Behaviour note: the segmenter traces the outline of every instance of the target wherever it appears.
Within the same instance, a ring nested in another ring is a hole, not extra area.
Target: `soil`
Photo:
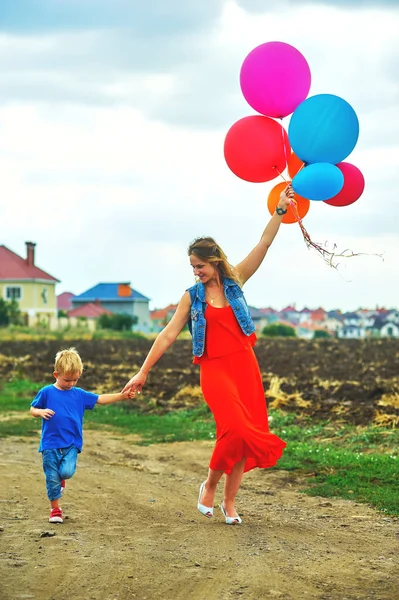
[[[288,472],[255,470],[245,476],[237,507],[243,519],[242,526],[227,526],[217,508],[212,520],[204,518],[196,510],[198,488],[205,474],[213,442],[192,442],[139,446],[135,437],[86,430],[84,447],[75,476],[69,480],[62,501],[65,518],[64,524],[49,524],[44,482],[36,440],[9,438],[0,442],[0,600],[34,599],[39,600],[201,600],[263,599],[302,600],[396,600],[399,596],[399,519],[387,517],[366,506],[343,500],[331,500],[303,495],[300,491],[303,480]]]
[[[373,421],[377,424],[394,427],[399,425],[399,339],[341,340],[331,339],[310,341],[286,338],[270,339],[260,338],[255,349],[262,373],[264,385],[270,408],[277,407],[296,414],[325,419],[337,419],[344,422],[366,425]],[[14,341],[0,342],[0,381],[24,378],[40,383],[53,383],[52,374],[54,357],[58,349],[73,345],[80,351],[85,367],[82,382],[84,388],[99,393],[119,391],[141,365],[152,342],[145,339],[131,340],[81,340],[67,342],[53,341]],[[152,372],[138,402],[129,402],[129,407],[145,412],[165,412],[198,404],[203,401],[200,393],[198,365],[191,365],[191,341],[179,339],[163,356]]]

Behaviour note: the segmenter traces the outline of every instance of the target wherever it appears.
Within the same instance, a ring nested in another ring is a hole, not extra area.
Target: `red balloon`
[[[365,185],[365,180],[360,170],[355,166],[349,163],[343,162],[336,165],[340,169],[344,176],[344,183],[343,187],[339,193],[331,199],[324,201],[327,204],[340,207],[349,205],[355,202],[363,193]]]
[[[224,146],[224,154],[227,164],[233,173],[245,181],[258,183],[272,180],[285,170],[291,150],[287,133],[283,127],[276,121],[268,117],[256,115],[242,118],[231,127],[226,136]]]

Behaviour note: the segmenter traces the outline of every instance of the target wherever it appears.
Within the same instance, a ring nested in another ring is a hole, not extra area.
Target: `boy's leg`
[[[75,446],[71,446],[68,448],[64,448],[60,450],[61,454],[61,459],[59,467],[59,471],[60,479],[63,480],[71,478],[75,474],[77,459],[78,451]]]
[[[55,449],[53,450],[45,450],[42,452],[43,468],[46,479],[47,494],[50,501],[51,507],[49,522],[54,523],[63,523],[62,512],[59,506],[59,499],[61,496],[61,478],[59,472],[59,451]]]
[[[43,468],[46,480],[46,486],[48,498],[53,508],[58,507],[58,501],[61,496],[61,477],[59,471],[59,457],[58,450],[54,449],[49,450],[43,450],[42,454]]]

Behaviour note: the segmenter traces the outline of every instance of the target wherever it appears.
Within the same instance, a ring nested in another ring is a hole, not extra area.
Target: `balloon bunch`
[[[331,253],[312,242],[302,223],[312,201],[322,201],[329,205],[342,207],[354,203],[364,191],[364,177],[356,166],[343,161],[353,150],[358,140],[359,124],[355,111],[343,98],[329,94],[320,94],[307,98],[311,83],[310,68],[304,56],[295,47],[283,42],[267,42],[253,49],[244,60],[240,73],[240,83],[242,92],[249,105],[260,114],[245,117],[237,121],[228,131],[224,143],[224,154],[227,164],[233,173],[243,180],[256,183],[269,181],[281,175],[287,167],[295,194],[295,199],[283,219],[284,223],[299,223],[306,242],[318,250],[331,263]],[[276,185],[269,194],[268,203],[269,211],[273,214],[285,182]],[[276,119],[282,119],[292,113],[288,133]]]

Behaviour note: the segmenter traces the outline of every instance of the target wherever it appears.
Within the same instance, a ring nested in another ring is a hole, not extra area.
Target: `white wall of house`
[[[381,337],[393,337],[398,338],[399,336],[399,326],[392,322],[388,322],[390,323],[386,323],[381,327],[380,334]]]
[[[137,316],[138,320],[137,324],[135,325],[133,329],[140,332],[147,333],[151,332],[151,327],[152,327],[150,315],[149,304],[148,300],[141,302],[136,300],[134,303],[133,312],[134,316]]]

